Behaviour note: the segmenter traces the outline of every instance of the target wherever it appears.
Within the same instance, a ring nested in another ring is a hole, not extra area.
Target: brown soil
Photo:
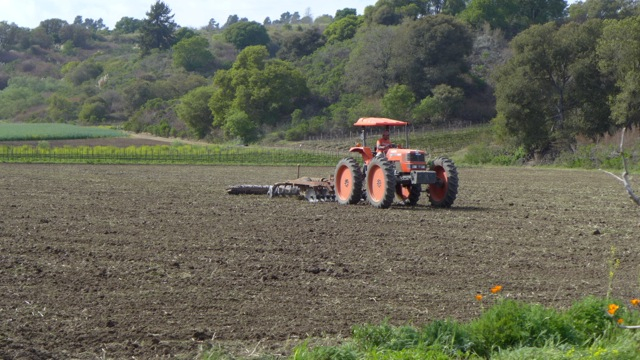
[[[224,187],[235,184],[268,184],[296,177],[296,169],[277,167],[40,165],[0,164],[0,358],[33,359],[112,359],[166,357],[192,358],[215,345],[244,358],[257,354],[288,354],[299,341],[310,338],[336,342],[349,336],[352,325],[388,321],[393,324],[424,324],[436,319],[452,318],[462,322],[477,317],[483,309],[473,296],[497,284],[504,285],[503,296],[562,309],[586,295],[606,296],[610,260],[620,258],[611,290],[614,297],[625,299],[637,296],[638,232],[638,210],[617,181],[601,172],[547,170],[523,168],[460,169],[460,192],[452,209],[433,209],[422,199],[417,207],[394,206],[383,211],[364,204],[343,207],[335,203],[309,203],[291,198],[227,195]],[[302,169],[306,176],[328,176],[332,168]],[[493,299],[487,295],[485,309]]]

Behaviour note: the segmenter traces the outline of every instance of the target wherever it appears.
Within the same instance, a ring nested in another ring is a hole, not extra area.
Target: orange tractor
[[[337,164],[334,175],[328,179],[303,177],[270,185],[238,185],[226,188],[229,194],[266,194],[271,197],[280,196],[295,196],[313,202],[336,201],[344,205],[357,203],[365,199],[376,208],[389,208],[397,198],[406,205],[416,205],[422,193],[427,191],[432,207],[450,207],[456,199],[458,186],[458,172],[452,160],[440,156],[427,162],[425,151],[403,148],[392,144],[384,149],[373,148],[366,146],[366,127],[382,127],[387,130],[394,126],[404,126],[406,142],[408,144],[408,122],[382,118],[361,118],[354,125],[362,128],[362,137],[363,143],[349,149],[351,153],[361,153],[363,161],[362,167],[353,157],[346,157]],[[423,184],[427,187],[423,192]]]
[[[401,126],[405,128],[405,141],[408,145],[407,122],[383,118],[360,118],[354,125],[362,128],[362,145],[350,148],[350,152],[361,154],[363,162],[362,168],[353,157],[347,157],[338,162],[333,179],[335,200],[342,204],[355,204],[366,198],[371,205],[377,208],[387,208],[392,205],[396,197],[407,205],[416,205],[425,185],[431,205],[437,207],[450,207],[456,199],[458,184],[458,172],[452,160],[442,157],[427,161],[425,151],[405,148],[393,145],[387,149],[372,149],[366,145],[366,127],[384,127],[387,131],[390,127]]]

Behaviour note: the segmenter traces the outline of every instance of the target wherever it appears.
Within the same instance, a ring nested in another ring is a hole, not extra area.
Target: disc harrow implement
[[[318,178],[302,177],[300,178],[276,183],[272,185],[240,185],[232,186],[227,188],[227,193],[235,195],[246,194],[256,195],[265,194],[272,198],[275,197],[295,197],[312,202],[331,202],[336,201],[334,190],[334,183],[332,178]]]

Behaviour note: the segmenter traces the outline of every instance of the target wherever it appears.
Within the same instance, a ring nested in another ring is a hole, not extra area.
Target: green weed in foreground
[[[295,360],[354,359],[522,359],[640,359],[638,348],[640,332],[618,328],[618,318],[623,318],[625,323],[638,323],[640,318],[636,309],[640,301],[634,298],[627,309],[621,302],[591,297],[578,301],[565,311],[559,311],[536,304],[530,304],[510,299],[505,299],[494,293],[493,304],[476,319],[466,323],[460,323],[453,320],[438,320],[421,327],[391,325],[387,322],[377,325],[358,325],[353,327],[351,338],[341,346],[332,347],[322,346],[311,348],[306,342],[298,346],[289,358]],[[205,359],[223,359],[225,355],[219,352],[217,356],[205,355]],[[610,312],[612,303],[620,304],[614,312],[615,316]],[[488,296],[479,301],[488,301]]]
[[[127,135],[124,132],[111,129],[96,127],[86,127],[67,124],[49,123],[0,123],[0,141],[48,140],[79,139],[88,138],[111,137],[122,137]]]

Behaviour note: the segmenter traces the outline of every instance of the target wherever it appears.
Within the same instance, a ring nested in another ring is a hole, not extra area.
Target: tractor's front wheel
[[[350,156],[339,161],[336,167],[334,178],[335,194],[337,202],[342,205],[358,203],[362,199],[363,183],[363,175],[358,164],[355,159]]]
[[[367,198],[370,204],[377,208],[386,208],[390,207],[394,200],[396,183],[393,164],[386,159],[386,158],[374,157],[371,161],[368,166],[366,177],[366,190]]]
[[[405,204],[410,206],[414,206],[418,203],[421,193],[421,184],[416,184],[400,185],[399,183],[396,187],[396,194],[401,201]]]
[[[453,161],[447,158],[439,157],[432,162],[431,170],[436,172],[437,182],[428,186],[429,198],[431,205],[435,207],[450,207],[454,202],[456,198],[458,189],[458,173]]]

